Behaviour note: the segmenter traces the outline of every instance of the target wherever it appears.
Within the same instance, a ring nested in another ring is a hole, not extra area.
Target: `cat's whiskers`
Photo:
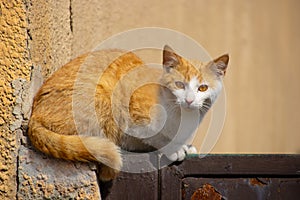
[[[209,110],[211,106],[211,102],[209,100],[208,102],[206,101],[205,100],[199,108],[199,110],[202,114],[206,114],[205,113],[209,111],[207,110]]]

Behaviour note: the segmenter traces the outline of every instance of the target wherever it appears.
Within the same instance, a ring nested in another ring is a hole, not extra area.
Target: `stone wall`
[[[0,27],[1,33],[1,61],[1,73],[0,85],[1,97],[0,124],[1,138],[0,199],[100,199],[100,194],[95,171],[95,166],[87,164],[81,164],[63,161],[59,162],[33,150],[26,136],[27,123],[30,116],[31,105],[35,93],[39,88],[45,79],[51,75],[55,70],[70,60],[71,56],[72,31],[70,1],[41,1],[37,0],[27,1],[7,1],[1,2],[1,11],[0,9],[1,21]]]
[[[23,100],[22,91],[22,85],[29,82],[30,76],[31,63],[27,43],[27,15],[24,2],[20,0],[14,1],[0,1],[0,64],[1,68],[0,73],[0,150],[0,199],[15,199],[17,190],[17,159],[19,143],[19,138],[22,134],[21,126],[24,118],[29,117],[22,114],[27,108],[21,106]]]

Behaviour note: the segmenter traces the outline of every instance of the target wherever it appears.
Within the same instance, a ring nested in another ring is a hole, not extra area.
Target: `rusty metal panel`
[[[300,194],[300,155],[209,155],[200,159],[198,155],[192,155],[183,162],[176,165],[171,166],[166,169],[162,170],[162,176],[167,176],[162,181],[161,193],[164,199],[190,199],[195,200],[199,199],[203,200],[208,199],[284,199],[297,199]],[[175,183],[180,184],[180,188],[174,185]],[[163,187],[164,184],[168,186]]]
[[[211,200],[228,199],[232,200],[239,199],[247,200],[274,199],[299,199],[300,193],[300,155],[210,155],[200,159],[198,155],[192,155],[182,162],[178,162],[159,170],[155,170],[147,173],[141,173],[135,174],[122,172],[117,179],[110,183],[101,184],[101,189],[102,199],[129,199],[131,200],[140,199],[182,200],[188,199],[195,200]]]
[[[269,200],[284,199],[297,199],[300,195],[300,178],[195,178],[191,177],[183,179],[183,194],[182,199],[186,200],[189,199],[195,200],[206,199],[228,199],[259,200],[264,200],[271,199]]]

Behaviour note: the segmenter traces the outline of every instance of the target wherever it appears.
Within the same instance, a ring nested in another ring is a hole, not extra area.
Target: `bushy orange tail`
[[[30,139],[33,146],[39,150],[54,157],[68,160],[88,162],[99,162],[116,171],[119,171],[122,165],[122,161],[121,156],[119,152],[119,148],[115,144],[109,140],[105,138],[89,136],[67,135],[61,135],[49,130],[39,123],[33,119],[30,121],[28,134]]]

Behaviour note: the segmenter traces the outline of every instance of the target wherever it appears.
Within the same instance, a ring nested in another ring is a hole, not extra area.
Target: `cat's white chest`
[[[194,135],[199,125],[200,120],[201,118],[200,113],[198,110],[194,110],[180,109],[180,112],[175,113],[169,112],[168,117],[170,118],[165,125],[165,129],[163,129],[163,133],[162,134],[167,136],[171,141],[174,141],[174,143],[182,144],[186,144],[190,142],[190,140]]]

